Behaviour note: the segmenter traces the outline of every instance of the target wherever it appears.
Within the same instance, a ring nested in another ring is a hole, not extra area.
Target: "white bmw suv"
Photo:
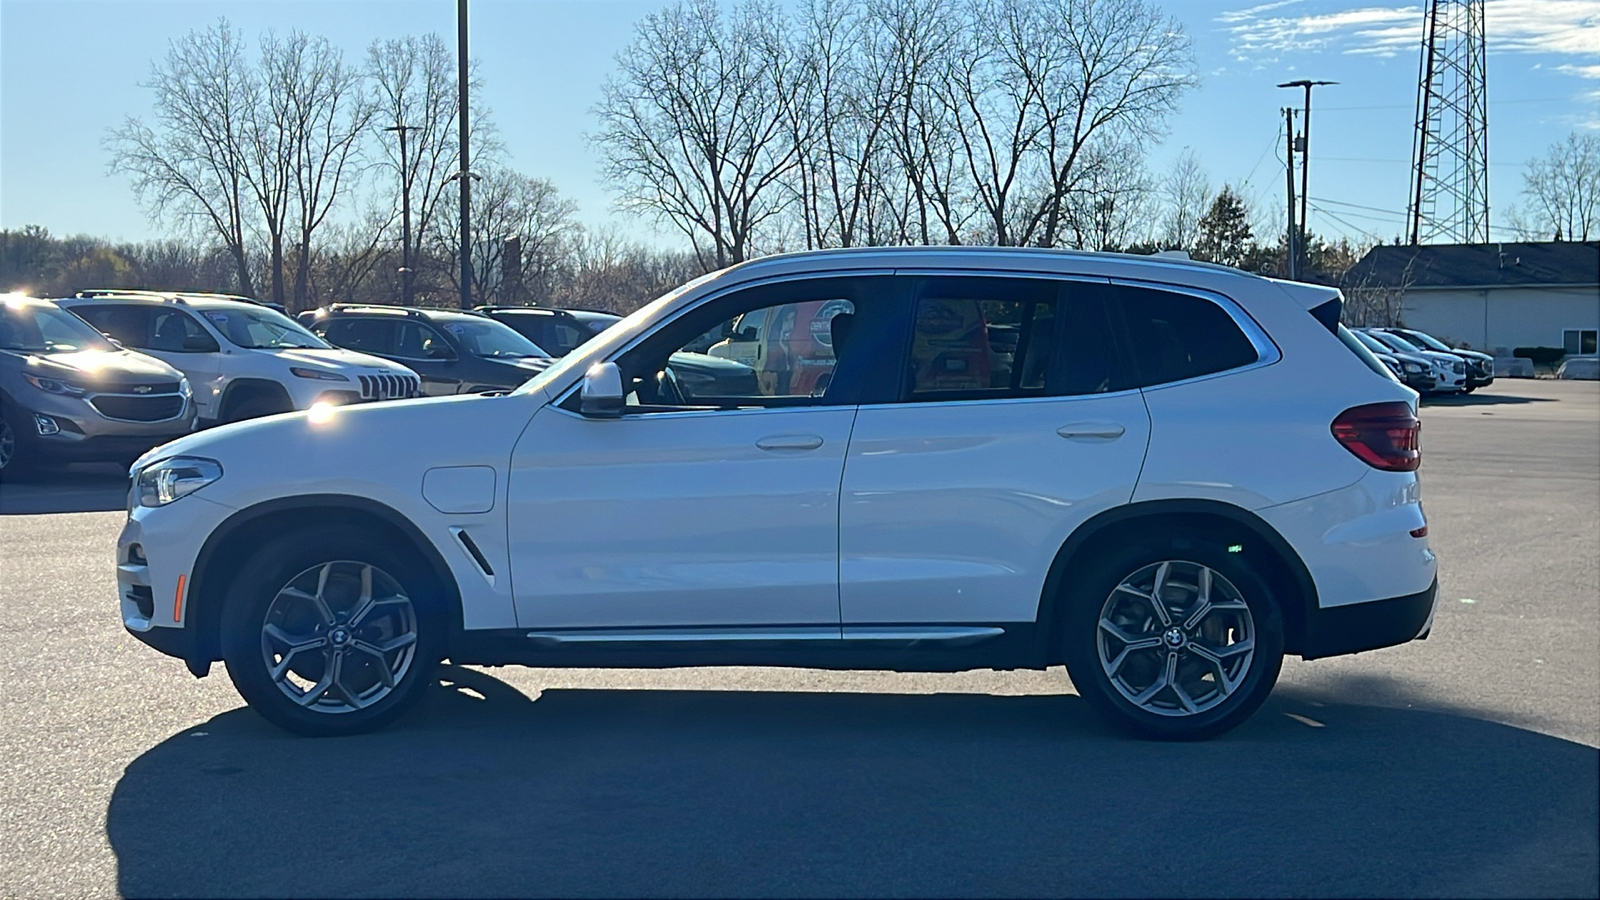
[[[202,427],[295,410],[304,410],[319,402],[337,405],[420,396],[421,378],[406,366],[367,354],[336,348],[274,309],[249,301],[205,294],[128,291],[91,291],[55,301],[123,345],[153,356],[181,371],[190,381]]]
[[[581,667],[762,665],[914,671],[1067,667],[1077,692],[1119,727],[1156,738],[1218,735],[1251,715],[1274,685],[1285,653],[1313,659],[1421,639],[1431,627],[1438,582],[1419,495],[1417,398],[1338,325],[1339,293],[1174,259],[1020,249],[910,248],[815,252],[761,259],[703,277],[656,300],[511,393],[336,408],[233,425],[172,442],[140,459],[116,562],[126,629],[203,676],[220,659],[245,700],[271,722],[304,734],[349,734],[390,723],[419,695],[439,662]],[[755,310],[775,323],[759,376],[741,395],[714,394],[670,376],[671,354]]]

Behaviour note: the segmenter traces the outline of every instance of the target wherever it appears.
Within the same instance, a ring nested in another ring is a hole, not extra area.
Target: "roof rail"
[[[183,305],[188,305],[182,296],[175,293],[132,289],[92,289],[77,292],[74,298],[99,300],[110,299],[134,299],[155,300]]]
[[[357,311],[404,315],[412,317],[422,317],[423,311],[414,307],[405,307],[376,304],[342,303],[333,303],[320,308],[317,312],[334,312]]]

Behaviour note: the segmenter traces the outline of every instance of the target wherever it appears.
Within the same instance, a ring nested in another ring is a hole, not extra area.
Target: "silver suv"
[[[189,384],[179,371],[152,357],[121,348],[75,316],[47,301],[7,294],[0,303],[0,478],[9,478],[46,463],[74,461],[113,461],[126,464],[148,449],[193,431],[196,415]]]

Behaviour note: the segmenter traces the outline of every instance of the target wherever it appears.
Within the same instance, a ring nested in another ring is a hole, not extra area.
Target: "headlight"
[[[30,384],[39,389],[48,393],[77,397],[83,396],[87,389],[63,380],[24,373],[23,377]]]
[[[192,388],[187,378],[184,377],[180,379],[179,386],[179,392],[185,399],[192,397]]]
[[[308,379],[334,381],[350,381],[347,376],[339,373],[299,367],[291,367],[289,371],[295,376]]]
[[[1419,364],[1411,362],[1402,362],[1402,365],[1406,372],[1416,374],[1423,372],[1423,367]]]
[[[140,505],[147,507],[158,507],[166,505],[194,492],[219,479],[223,473],[221,465],[214,460],[191,457],[173,457],[155,463],[141,470],[137,478],[137,492]]]

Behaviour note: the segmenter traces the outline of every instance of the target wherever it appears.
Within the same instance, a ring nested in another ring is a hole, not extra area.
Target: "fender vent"
[[[495,574],[491,566],[482,552],[464,529],[460,528],[451,529],[460,543],[484,574],[492,581]]]

